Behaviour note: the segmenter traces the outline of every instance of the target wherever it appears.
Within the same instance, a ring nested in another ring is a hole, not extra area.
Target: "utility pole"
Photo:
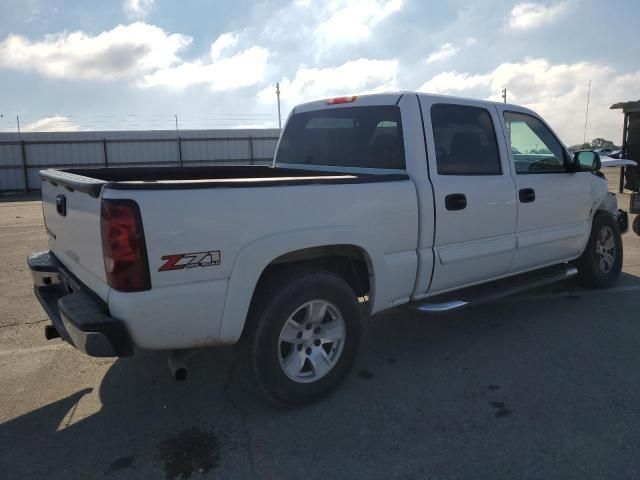
[[[174,114],[176,133],[176,138],[177,142],[176,145],[177,149],[178,163],[180,167],[183,167],[182,151],[181,146],[181,139],[179,133],[178,118],[177,114]]]
[[[585,143],[586,145],[586,137],[588,118],[589,109],[590,97],[591,81],[590,79],[588,86],[588,91],[586,108],[585,121],[584,131],[583,142],[583,148]]]
[[[280,92],[279,83],[280,82],[276,83],[276,94],[277,98],[278,116],[278,120],[279,130],[281,130],[282,129],[281,124],[281,116],[280,97]]]
[[[505,87],[502,91],[502,96],[504,104],[505,103],[507,102],[507,90]]]

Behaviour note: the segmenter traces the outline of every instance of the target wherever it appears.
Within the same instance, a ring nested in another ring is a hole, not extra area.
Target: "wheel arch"
[[[311,268],[322,268],[340,275],[356,290],[366,289],[371,308],[376,300],[377,280],[384,277],[381,272],[384,267],[383,253],[378,251],[370,236],[358,228],[345,227],[325,228],[327,227],[284,232],[259,239],[242,248],[235,260],[228,286],[224,309],[218,336],[220,343],[235,343],[244,331],[247,317],[251,303],[260,284],[270,272],[285,265],[309,266]],[[367,283],[358,287],[358,282],[362,283],[366,276]],[[352,262],[356,273],[351,268]]]

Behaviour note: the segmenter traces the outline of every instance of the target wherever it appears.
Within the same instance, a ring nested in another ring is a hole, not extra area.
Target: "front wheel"
[[[634,232],[635,233],[640,236],[640,215],[637,215],[634,220],[632,224],[632,229]]]
[[[278,282],[280,286],[264,291],[252,309],[255,331],[251,349],[254,369],[258,380],[268,394],[279,401],[288,404],[303,404],[313,402],[330,392],[341,382],[353,364],[359,347],[361,332],[360,310],[355,293],[343,279],[333,273],[322,271],[308,271],[287,275]]]
[[[622,270],[623,248],[621,236],[616,219],[608,213],[600,212],[594,218],[591,234],[584,252],[578,261],[579,278],[585,286],[596,288],[607,288],[612,286],[618,279]]]

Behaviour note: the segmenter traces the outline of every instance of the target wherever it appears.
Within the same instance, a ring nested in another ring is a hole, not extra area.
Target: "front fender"
[[[248,244],[239,251],[233,266],[219,331],[219,341],[223,343],[233,343],[238,340],[242,332],[256,285],[264,269],[278,257],[294,251],[308,248],[335,245],[352,245],[363,249],[369,257],[373,270],[372,293],[374,306],[386,298],[379,298],[378,293],[387,291],[384,284],[385,276],[384,254],[376,244],[374,234],[362,228],[345,226],[343,227],[315,227],[283,232],[260,238]]]

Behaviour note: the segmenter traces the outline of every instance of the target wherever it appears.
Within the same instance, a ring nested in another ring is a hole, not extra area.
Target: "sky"
[[[638,0],[462,1],[398,0],[266,0],[250,2],[241,0],[0,0],[0,131],[16,131],[16,115],[24,131],[162,129],[175,128],[176,115],[179,129],[278,127],[275,84],[280,83],[283,119],[297,103],[342,95],[408,90],[501,101],[501,89],[507,88],[509,102],[527,106],[542,114],[568,145],[582,142],[589,80],[592,84],[587,139],[602,137],[621,143],[622,113],[608,109],[615,102],[640,99],[640,6]]]

